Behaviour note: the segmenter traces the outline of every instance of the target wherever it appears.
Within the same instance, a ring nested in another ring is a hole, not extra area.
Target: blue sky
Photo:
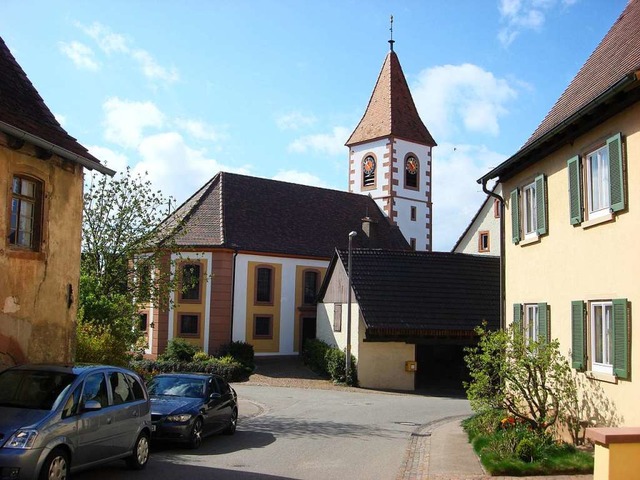
[[[351,0],[184,0],[91,0],[3,0],[0,34],[63,127],[115,171],[130,165],[135,171],[146,172],[158,188],[182,202],[219,171],[235,172],[343,190],[347,188],[348,149],[343,145],[362,116],[389,47],[389,15],[393,14],[395,47],[421,117],[438,143],[433,154],[434,250],[450,250],[484,199],[476,179],[517,151],[535,129],[625,7],[626,0],[454,0],[447,1]]]

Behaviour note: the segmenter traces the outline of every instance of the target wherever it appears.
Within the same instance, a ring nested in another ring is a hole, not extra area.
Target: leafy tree
[[[485,326],[477,328],[480,339],[477,347],[467,348],[465,360],[469,368],[471,380],[464,385],[473,410],[479,412],[489,409],[504,409],[517,420],[526,423],[533,431],[544,432],[562,419],[568,406],[574,404],[577,393],[569,362],[560,352],[558,341],[528,341],[521,331],[512,325],[506,330],[488,331]]]
[[[124,340],[123,345],[133,346],[137,338],[138,311],[148,303],[160,306],[168,299],[168,292],[176,286],[170,275],[170,254],[175,251],[175,227],[161,222],[169,213],[170,198],[152,189],[151,182],[127,170],[114,179],[104,176],[91,176],[85,188],[83,214],[81,272],[79,299],[80,309],[79,324],[90,324],[98,327],[100,331]]]

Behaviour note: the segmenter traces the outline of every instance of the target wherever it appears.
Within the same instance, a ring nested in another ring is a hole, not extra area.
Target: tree
[[[477,347],[467,349],[465,360],[469,368],[471,381],[464,383],[473,410],[479,412],[489,409],[503,409],[516,419],[529,425],[533,431],[544,432],[562,419],[568,406],[574,404],[577,393],[569,362],[560,352],[558,341],[528,341],[522,331],[512,325],[506,330],[488,331],[485,326],[477,328],[480,339]]]
[[[91,176],[84,195],[81,268],[79,300],[79,324],[88,323],[98,327],[98,331],[124,340],[123,345],[131,346],[137,339],[138,312],[147,304],[161,305],[168,297],[167,293],[175,286],[169,268],[171,253],[175,251],[176,230],[171,225],[162,222],[169,213],[170,198],[152,189],[151,182],[131,173],[130,168],[114,179],[103,176]]]

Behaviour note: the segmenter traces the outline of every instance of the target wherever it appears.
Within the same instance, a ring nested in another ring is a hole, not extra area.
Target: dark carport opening
[[[459,344],[416,344],[416,353],[417,369],[415,379],[415,389],[436,393],[443,393],[459,395],[466,394],[462,383],[469,380],[469,372],[464,360],[465,350],[469,345]]]

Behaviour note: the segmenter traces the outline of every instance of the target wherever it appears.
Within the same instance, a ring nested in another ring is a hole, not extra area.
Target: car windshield
[[[76,377],[74,374],[54,371],[28,370],[6,370],[0,374],[0,406],[45,410],[50,410],[57,406],[66,389],[71,385]]]
[[[189,378],[185,377],[171,376],[162,377],[158,376],[153,378],[148,385],[149,394],[155,396],[174,396],[198,398],[203,398],[205,391],[205,379]]]

